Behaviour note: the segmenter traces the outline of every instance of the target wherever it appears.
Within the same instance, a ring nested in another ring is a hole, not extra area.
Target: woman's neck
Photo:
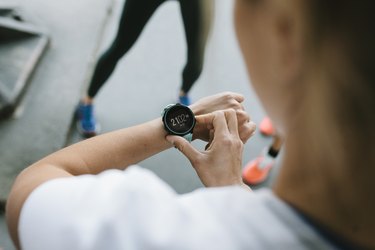
[[[355,175],[355,169],[366,162],[358,162],[358,166],[343,163],[340,165],[335,164],[335,160],[330,159],[310,145],[305,136],[298,136],[298,133],[294,133],[292,138],[287,138],[284,147],[284,154],[282,167],[274,187],[274,191],[278,196],[310,217],[339,235],[358,244],[362,245],[375,247],[375,216],[372,215],[375,210],[375,196],[374,192],[375,188],[370,177],[374,175],[374,170],[370,169],[371,173]]]

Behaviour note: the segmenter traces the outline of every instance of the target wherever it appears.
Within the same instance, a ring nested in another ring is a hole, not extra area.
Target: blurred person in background
[[[269,117],[265,117],[261,122],[259,126],[259,130],[262,135],[272,137],[272,142],[270,146],[266,147],[261,151],[260,155],[253,159],[248,162],[244,167],[242,171],[242,175],[243,181],[247,184],[251,186],[255,186],[264,183],[267,179],[269,177],[270,173],[276,162],[276,159],[281,149],[282,144],[282,140],[276,131]]]
[[[326,0],[237,0],[235,10],[236,31],[252,84],[273,124],[284,140],[284,152],[279,175],[272,189],[265,188],[252,192],[241,180],[243,145],[255,130],[244,110],[235,107],[198,116],[194,137],[208,141],[206,149],[198,150],[184,138],[167,134],[160,118],[150,122],[89,139],[54,153],[29,167],[18,176],[10,194],[7,205],[7,222],[14,241],[24,249],[375,249],[375,195],[374,191],[375,165],[375,117],[372,112],[375,105],[375,47],[373,1]],[[112,168],[125,169],[130,165],[172,146],[181,151],[190,161],[205,187],[188,194],[178,194],[150,171],[133,165],[123,172]],[[191,109],[205,106],[201,103]]]
[[[77,110],[78,121],[77,126],[79,133],[86,137],[95,136],[99,130],[99,125],[95,117],[94,108],[94,98],[113,72],[118,62],[133,46],[151,17],[155,12],[167,0],[126,0],[122,13],[116,37],[107,51],[105,51],[98,61],[86,95],[82,98]],[[205,47],[212,19],[213,9],[213,0],[178,0],[184,25],[187,48],[187,61],[182,73],[182,82],[178,97],[178,102],[187,106],[190,105],[189,91],[202,72]],[[165,39],[174,39],[170,37]]]

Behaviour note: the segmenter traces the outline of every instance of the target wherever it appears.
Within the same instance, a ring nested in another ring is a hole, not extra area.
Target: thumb
[[[166,140],[172,144],[173,145],[187,157],[190,161],[195,158],[201,153],[193,147],[185,138],[179,136],[169,135],[167,137],[166,135]]]

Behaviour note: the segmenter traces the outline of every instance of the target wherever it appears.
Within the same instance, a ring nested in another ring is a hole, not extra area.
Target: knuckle
[[[223,94],[223,97],[226,99],[232,99],[233,97],[231,92],[227,91],[226,90]]]
[[[193,157],[191,160],[190,158],[190,162],[193,167],[199,167],[200,163],[201,165],[202,160],[200,156],[196,156],[197,157]]]
[[[233,140],[231,145],[232,149],[234,149],[236,151],[241,151],[243,147],[243,144],[241,140],[239,139],[241,138],[237,138]]]
[[[226,110],[226,113],[229,115],[235,115],[236,113],[235,109],[230,108]]]
[[[241,140],[237,140],[237,142],[235,144],[236,149],[241,150],[243,149],[243,144]]]
[[[223,146],[228,147],[229,146],[230,147],[233,143],[231,139],[227,137],[223,138],[221,142]]]
[[[181,143],[181,145],[180,143],[177,147],[177,149],[183,153],[185,152],[185,145]]]
[[[248,114],[242,110],[236,110],[236,114],[238,118],[239,121],[249,121],[249,119],[250,119]]]
[[[235,99],[231,99],[230,102],[230,107],[232,107],[234,109],[238,110],[242,107],[241,106]]]
[[[215,115],[218,116],[224,116],[224,114],[225,114],[223,110],[217,110],[219,111],[215,111]]]
[[[232,136],[223,138],[222,139],[220,143],[221,147],[225,148],[229,151],[227,152],[238,151],[239,151],[243,149],[243,143],[240,137],[241,136]]]

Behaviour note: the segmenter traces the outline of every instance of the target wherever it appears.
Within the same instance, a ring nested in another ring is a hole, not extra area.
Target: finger
[[[178,136],[167,135],[166,140],[176,147],[179,151],[183,154],[191,161],[194,159],[198,156],[199,156],[200,152],[195,149],[185,138]]]
[[[227,122],[224,111],[217,111],[213,113],[214,117],[213,118],[213,125],[215,132],[215,134],[220,133],[227,133],[229,132]]]
[[[231,108],[235,110],[245,110],[243,104],[232,98],[230,102],[231,102],[231,103],[228,108]]]
[[[206,152],[211,146],[214,136],[214,131],[212,128],[209,132],[209,141],[205,147]]]
[[[236,110],[244,110],[244,107],[242,103],[244,100],[244,96],[240,94],[232,92],[229,92],[227,96],[227,97],[230,101],[230,106],[227,108],[232,108]]]
[[[240,128],[239,136],[240,136],[241,141],[245,144],[255,133],[256,126],[254,122],[248,122]]]
[[[208,129],[212,129],[213,125],[214,114],[212,113],[211,113],[203,115],[195,116],[196,120],[196,125],[204,127]]]
[[[247,112],[246,112],[242,110],[236,110],[236,112],[238,124],[241,124],[246,123],[250,121],[250,117]]]
[[[244,100],[245,99],[243,95],[238,93],[232,92],[231,93],[232,97],[237,101],[240,103],[242,103]]]
[[[196,123],[193,132],[193,140],[198,139],[205,140],[203,141],[208,141],[209,139],[209,133],[208,135],[209,130],[213,129],[213,119],[214,115],[211,113],[209,114],[196,116]]]
[[[256,131],[257,126],[256,123],[255,123],[251,121],[252,122],[249,122],[250,129],[251,133],[250,137],[254,135]]]
[[[233,110],[230,109],[225,111],[225,116],[227,121],[228,127],[228,129],[230,133],[238,136],[238,124],[236,112],[237,111]]]

